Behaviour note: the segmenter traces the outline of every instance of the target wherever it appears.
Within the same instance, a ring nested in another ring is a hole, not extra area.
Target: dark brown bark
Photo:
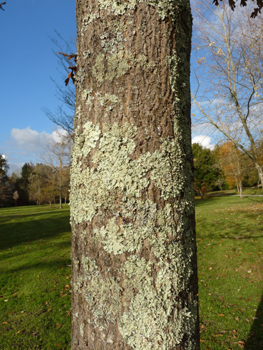
[[[134,349],[199,350],[198,301],[194,206],[194,196],[191,147],[189,70],[191,38],[191,20],[190,7],[187,1],[178,2],[178,8],[171,7],[171,14],[145,1],[132,6],[133,2],[92,0],[77,0],[77,55],[75,136],[72,158],[70,203],[71,207],[72,241],[72,350],[127,350]],[[124,4],[125,11],[121,12],[120,4]]]

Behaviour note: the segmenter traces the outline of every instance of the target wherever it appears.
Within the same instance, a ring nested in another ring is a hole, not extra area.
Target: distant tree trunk
[[[261,184],[261,188],[263,188],[263,173],[262,168],[258,163],[256,167],[257,168],[258,174]]]
[[[15,202],[15,206],[17,206],[17,201],[19,198],[18,190],[17,192],[16,190],[13,194],[13,198]]]
[[[243,180],[239,179],[239,190],[240,198],[243,199],[243,192],[242,181]]]
[[[70,198],[72,234],[72,337],[71,350],[133,350],[195,350],[199,350],[198,298],[193,177],[190,112],[190,83],[191,14],[189,2],[185,0],[176,2],[130,1],[77,0],[77,53],[75,135],[72,157]]]

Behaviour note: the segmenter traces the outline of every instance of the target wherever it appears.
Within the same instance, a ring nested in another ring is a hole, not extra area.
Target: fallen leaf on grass
[[[206,340],[200,339],[200,342],[206,342]]]
[[[57,344],[54,346],[59,347],[60,346],[61,342]]]
[[[60,328],[62,325],[63,324],[57,324],[57,328]]]
[[[245,346],[245,342],[243,341],[238,341],[238,345],[243,349]]]
[[[8,322],[4,322],[2,323],[3,325],[8,324]]]
[[[223,314],[218,314],[219,318],[220,317],[226,316]]]
[[[21,331],[16,331],[16,334],[18,334],[22,331],[20,330]]]

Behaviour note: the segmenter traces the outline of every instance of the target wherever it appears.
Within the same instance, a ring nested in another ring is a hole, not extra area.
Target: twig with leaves
[[[75,78],[76,66],[71,66],[67,68],[71,70],[69,74],[68,75],[67,79],[65,81],[65,85],[67,86],[71,77],[72,80],[74,84],[75,80]],[[62,54],[64,56],[69,60],[73,59],[76,64],[77,61],[77,55],[75,54],[68,55],[68,54],[60,52],[58,52],[58,54]]]

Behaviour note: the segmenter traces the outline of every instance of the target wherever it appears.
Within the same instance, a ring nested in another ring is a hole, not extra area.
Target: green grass
[[[0,350],[70,349],[70,265],[70,242],[69,209],[50,208],[46,206],[34,207],[0,208]],[[197,236],[199,276],[201,343],[201,350],[234,349],[263,350],[263,197],[247,197],[241,200],[237,197],[214,197],[203,200],[196,200]]]
[[[196,200],[197,236],[199,279],[200,313],[201,337],[201,349],[238,349],[243,348],[251,350],[263,350],[263,253],[263,197],[249,197],[242,199],[235,197],[215,197],[204,200]]]
[[[70,241],[69,208],[65,206],[66,209],[60,210],[56,208],[30,206],[0,209],[0,350],[23,349],[29,350],[42,349],[70,349],[70,281],[71,277],[70,258]]]

